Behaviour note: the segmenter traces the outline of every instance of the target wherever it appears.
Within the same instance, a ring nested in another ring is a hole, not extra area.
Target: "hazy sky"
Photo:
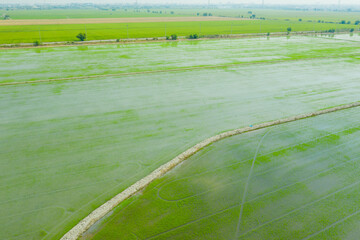
[[[56,0],[0,0],[0,3],[21,3],[25,4],[42,3],[54,3],[54,4],[75,2],[86,3],[90,2],[93,3],[134,3],[136,0],[64,0],[60,1]],[[338,4],[339,0],[265,0],[265,3],[272,4],[325,4],[329,5],[332,4]],[[187,4],[196,3],[203,4],[207,4],[209,0],[137,0],[138,1],[139,4],[162,3],[168,3]],[[215,3],[247,3],[260,4],[263,0],[210,0],[210,2]],[[360,5],[360,0],[341,0],[341,4],[347,5],[352,4]]]

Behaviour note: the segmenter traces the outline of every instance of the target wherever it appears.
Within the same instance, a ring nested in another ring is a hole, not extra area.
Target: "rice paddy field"
[[[84,239],[358,239],[360,232],[360,209],[359,205],[360,187],[359,171],[360,123],[360,109],[352,109],[291,123],[233,137],[214,144],[190,158],[176,169],[153,183],[142,193],[126,201],[107,217],[104,221],[82,238]]]
[[[97,207],[175,156],[204,139],[224,131],[348,103],[359,101],[360,80],[359,65],[359,35],[344,37],[291,37],[193,41],[132,44],[35,48],[1,50],[0,55],[0,210],[0,239],[58,239]],[[265,136],[263,131],[236,137],[218,143],[194,156],[178,168],[146,189],[142,194],[130,199],[115,210],[113,214],[84,237],[118,239],[119,235],[129,238],[197,238],[207,239],[210,227],[218,234],[224,233],[233,236],[244,186],[243,178],[249,173],[249,160],[264,136],[252,180],[249,185],[248,201],[254,201],[245,206],[237,237],[251,230],[246,237],[269,236],[268,224],[258,230],[253,229],[286,214],[287,219],[295,219],[289,212],[302,207],[316,215],[311,209],[328,209],[329,218],[325,221],[311,225],[312,229],[295,236],[304,237],[345,218],[357,226],[356,218],[346,218],[357,211],[355,204],[356,190],[356,163],[358,109],[303,121],[302,129],[297,125],[278,126]],[[214,217],[205,219],[203,225],[188,223],[235,205],[232,209]],[[342,214],[332,214],[335,195],[343,200]],[[303,177],[312,188],[307,189],[305,184],[286,189],[283,186],[300,182]],[[298,224],[288,228],[302,227],[309,215],[300,215]],[[58,79],[52,82],[25,83],[26,81]],[[328,200],[326,204],[317,200],[335,192]],[[308,179],[317,171],[324,171],[324,175]],[[265,195],[280,188],[288,192]],[[158,197],[154,193],[154,186],[162,187]],[[318,207],[306,205],[315,201]],[[252,200],[262,195],[267,199]],[[74,77],[70,80],[59,80],[64,77]],[[200,206],[196,213],[191,208],[196,206]],[[189,227],[185,232],[180,225]],[[338,224],[336,230],[346,225]],[[144,221],[140,229],[138,221]],[[322,187],[323,182],[331,184]],[[178,214],[180,208],[185,210]]]
[[[139,74],[140,78],[144,72],[164,71],[164,74],[156,73],[143,75],[149,77],[166,75],[168,71],[177,70],[184,73],[189,73],[185,70],[195,70],[200,73],[210,68],[216,68],[211,71],[230,72],[227,67],[244,66],[244,70],[253,65],[257,69],[257,65],[271,67],[271,63],[291,64],[299,60],[307,60],[321,65],[321,61],[335,61],[342,60],[355,63],[359,62],[359,49],[360,34],[325,35],[316,37],[303,36],[299,37],[290,36],[286,37],[253,38],[238,40],[227,40],[185,41],[179,42],[175,41],[155,43],[121,44],[84,46],[31,48],[0,50],[0,84],[42,80],[55,80],[63,78],[91,77],[121,74]],[[250,77],[252,73],[245,71],[240,75]],[[303,64],[308,62],[299,61],[295,64]],[[101,78],[97,81],[105,80],[107,78]],[[290,73],[289,78],[294,76]]]

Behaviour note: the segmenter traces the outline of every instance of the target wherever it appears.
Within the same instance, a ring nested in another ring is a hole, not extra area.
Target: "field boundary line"
[[[358,107],[360,106],[360,101],[348,104],[312,112],[311,113],[303,114],[264,123],[254,125],[254,126],[245,127],[225,132],[206,139],[185,151],[168,162],[164,164],[120,193],[96,209],[83,219],[62,237],[61,240],[76,240],[95,223],[102,218],[122,202],[143,189],[155,180],[164,175],[179,164],[204,148],[216,142],[229,137],[270,127],[313,117],[342,110]]]
[[[105,77],[128,76],[146,74],[161,73],[172,72],[176,72],[196,70],[207,69],[213,69],[230,67],[245,66],[263,64],[271,64],[291,62],[311,60],[320,59],[329,59],[344,58],[349,57],[358,56],[358,54],[346,54],[344,55],[330,56],[316,57],[312,57],[297,59],[284,59],[264,61],[245,62],[230,64],[213,65],[205,66],[190,67],[178,68],[161,70],[144,71],[136,72],[128,72],[109,74],[104,74],[85,76],[70,77],[64,78],[48,79],[28,81],[18,82],[10,82],[0,83],[0,87],[3,86],[15,85],[30,84],[45,83],[61,81],[79,80],[84,79],[100,78]]]

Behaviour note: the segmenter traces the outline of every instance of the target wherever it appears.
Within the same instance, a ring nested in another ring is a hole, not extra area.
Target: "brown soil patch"
[[[237,18],[219,17],[145,17],[141,18],[98,18],[76,19],[37,19],[15,20],[4,20],[0,21],[0,26],[25,25],[44,25],[65,24],[83,24],[106,23],[134,23],[157,22],[181,22],[214,21],[233,21],[250,20],[248,19]]]

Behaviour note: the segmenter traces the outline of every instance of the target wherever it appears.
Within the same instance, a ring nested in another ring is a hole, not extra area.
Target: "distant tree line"
[[[342,20],[340,23],[341,24],[351,24],[351,21]]]
[[[177,40],[178,38],[177,34],[173,34],[169,37],[170,36],[166,36],[166,40]]]
[[[334,29],[328,29],[330,30],[325,30],[325,32],[330,33],[334,33],[337,31]],[[351,32],[351,33],[355,31],[355,30],[356,29],[352,28],[348,30]]]
[[[202,16],[213,16],[213,14],[211,13],[203,13]],[[200,13],[199,12],[195,15],[200,16]]]
[[[151,13],[149,12],[156,14],[161,14],[164,13],[160,10],[161,11],[150,11],[150,9],[147,9],[147,13]]]
[[[198,34],[191,34],[189,37],[189,39],[198,39],[199,38]]]

